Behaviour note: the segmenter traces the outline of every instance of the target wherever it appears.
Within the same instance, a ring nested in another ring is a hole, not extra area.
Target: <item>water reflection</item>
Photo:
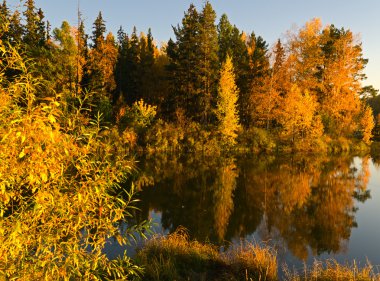
[[[348,156],[334,157],[299,156],[253,158],[249,157],[232,158],[216,158],[164,156],[144,159],[140,161],[140,171],[134,179],[134,183],[141,191],[140,196],[141,202],[138,220],[147,219],[151,210],[161,212],[161,225],[164,230],[171,232],[182,226],[186,227],[193,238],[202,241],[210,241],[219,245],[226,245],[234,239],[257,233],[263,241],[270,241],[284,245],[299,259],[306,260],[310,253],[317,255],[324,253],[338,253],[344,250],[353,228],[357,226],[355,218],[356,208],[356,201],[364,202],[371,196],[367,188],[369,176],[369,158]]]

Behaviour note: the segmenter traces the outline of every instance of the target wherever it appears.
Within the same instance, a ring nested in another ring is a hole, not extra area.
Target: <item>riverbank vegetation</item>
[[[331,152],[368,149],[375,125],[372,110],[362,96],[366,89],[363,84],[365,63],[360,42],[350,30],[333,26],[323,26],[319,19],[313,19],[270,48],[261,36],[245,33],[230,23],[225,14],[216,25],[216,13],[207,1],[199,12],[192,4],[185,13],[181,23],[174,28],[175,37],[158,47],[150,31],[139,35],[135,27],[129,35],[121,27],[116,36],[107,31],[101,12],[94,22],[91,36],[86,33],[83,19],[74,27],[67,22],[52,30],[41,9],[36,8],[33,0],[26,0],[22,10],[10,10],[4,0],[0,7],[0,279],[39,280],[110,280],[141,277],[143,264],[137,264],[126,255],[116,260],[109,260],[102,250],[111,236],[121,244],[127,244],[135,234],[145,235],[146,226],[144,222],[123,227],[123,222],[134,215],[134,187],[120,187],[134,171],[134,159],[130,155],[137,152],[194,152],[213,156],[230,152],[318,151]],[[223,257],[211,246],[200,245],[178,234],[149,242],[147,252],[142,251],[139,258],[150,264],[150,251],[162,246],[174,252],[165,256],[170,262],[156,260],[152,265],[164,266],[164,273],[176,266],[172,274],[181,274],[182,253],[194,257],[196,265],[203,269],[203,260],[214,270],[220,266],[237,278],[276,278],[274,256],[265,249],[242,250]],[[234,163],[230,161],[217,172],[226,175],[215,198],[230,198],[236,177]],[[232,204],[214,205],[219,221],[219,232],[223,233],[223,216],[227,221]],[[146,267],[146,272],[155,278],[157,269]],[[256,265],[260,250],[265,264]],[[167,241],[178,245],[180,252],[170,246]],[[247,265],[242,261],[253,260]]]
[[[342,265],[334,260],[329,260],[323,263],[316,260],[312,266],[301,269],[289,269],[285,264],[281,279],[278,274],[278,265],[275,252],[268,247],[250,244],[227,251],[222,253],[216,250],[212,245],[200,243],[196,241],[190,241],[183,229],[164,237],[156,237],[148,241],[138,253],[136,259],[139,264],[145,268],[144,280],[154,281],[165,280],[230,280],[234,280],[249,281],[253,280],[272,281],[278,280],[291,281],[375,281],[380,280],[380,276],[374,267],[370,264],[359,267],[355,262],[351,264]]]
[[[378,113],[376,100],[377,90],[370,86],[361,85],[365,78],[364,70],[367,62],[363,55],[360,39],[348,29],[328,25],[324,26],[319,19],[312,19],[303,26],[290,32],[270,47],[264,39],[253,32],[247,33],[234,26],[225,14],[218,19],[210,3],[206,2],[200,11],[192,4],[185,13],[181,23],[174,27],[174,38],[158,46],[150,30],[146,34],[138,32],[135,26],[129,35],[121,26],[116,35],[108,32],[101,11],[94,22],[91,35],[86,34],[84,21],[80,19],[77,27],[71,26],[66,22],[52,30],[41,9],[36,8],[33,0],[27,0],[22,11],[10,11],[5,0],[0,9],[5,29],[1,33],[1,40],[20,50],[24,59],[33,60],[33,76],[44,77],[47,82],[37,93],[37,97],[55,97],[58,93],[67,97],[83,96],[86,92],[94,93],[87,102],[91,104],[92,114],[101,113],[103,123],[116,125],[133,150],[153,151],[201,151],[214,154],[228,150],[249,151],[317,151],[334,152],[363,149],[370,143],[374,132],[375,122],[371,107]],[[11,80],[15,71],[6,71],[5,78]]]

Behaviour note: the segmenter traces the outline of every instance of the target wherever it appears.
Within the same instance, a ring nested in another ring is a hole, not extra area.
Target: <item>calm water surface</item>
[[[208,241],[227,249],[241,243],[244,239],[270,245],[277,250],[279,264],[286,262],[290,267],[301,268],[304,262],[311,264],[315,259],[323,260],[334,257],[341,263],[355,259],[357,263],[364,265],[368,259],[374,265],[380,265],[380,166],[373,156],[322,156],[295,155],[278,157],[272,156],[261,157],[213,158],[188,156],[184,157],[165,156],[142,159],[139,164],[139,172],[132,181],[142,191],[139,193],[141,213],[136,214],[137,220],[152,219],[155,224],[154,231],[166,234],[175,231],[180,225],[188,229],[191,238],[201,241]],[[109,252],[115,254],[118,250],[110,247]]]

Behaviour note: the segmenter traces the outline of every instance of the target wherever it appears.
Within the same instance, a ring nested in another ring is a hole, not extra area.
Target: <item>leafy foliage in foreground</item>
[[[131,215],[133,207],[133,189],[129,191],[122,190],[117,184],[124,180],[133,167],[133,163],[126,157],[117,133],[102,126],[99,115],[92,121],[83,101],[88,97],[82,96],[47,98],[38,98],[37,91],[43,81],[34,77],[16,50],[0,42],[0,210],[0,278],[23,280],[111,280],[139,276],[140,269],[126,256],[112,262],[101,252],[110,237],[115,237],[120,244],[128,243],[129,238],[145,226],[128,227],[123,232],[120,223]],[[9,80],[4,73],[11,68],[15,73]]]

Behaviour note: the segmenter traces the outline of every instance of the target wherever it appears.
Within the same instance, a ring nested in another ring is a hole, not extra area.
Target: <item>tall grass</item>
[[[259,280],[264,281],[277,280],[277,263],[275,254],[270,249],[263,249],[256,245],[250,244],[246,247],[237,248],[227,253],[220,253],[215,246],[194,241],[190,241],[185,231],[182,229],[168,236],[158,236],[148,241],[138,253],[136,258],[136,262],[145,268],[144,280],[232,280]]]
[[[375,271],[373,266],[369,262],[365,267],[359,268],[358,264],[354,261],[350,266],[349,264],[343,265],[339,264],[336,260],[328,260],[323,263],[319,261],[315,261],[313,265],[309,268],[305,266],[302,274],[301,273],[294,271],[289,270],[285,265],[284,270],[285,276],[284,280],[287,281],[376,281],[380,280],[380,276]]]
[[[380,276],[375,268],[369,262],[362,268],[356,263],[341,265],[335,260],[328,260],[324,262],[317,261],[311,266],[305,266],[302,272],[290,269],[284,264],[283,269],[283,277],[278,277],[278,265],[276,255],[273,250],[268,247],[262,247],[256,244],[245,243],[222,254],[214,245],[189,240],[188,234],[183,228],[167,236],[157,236],[146,242],[144,246],[137,252],[136,263],[145,269],[143,280],[153,281],[166,280],[198,280],[222,280],[263,281],[281,280],[288,281],[380,281]]]

